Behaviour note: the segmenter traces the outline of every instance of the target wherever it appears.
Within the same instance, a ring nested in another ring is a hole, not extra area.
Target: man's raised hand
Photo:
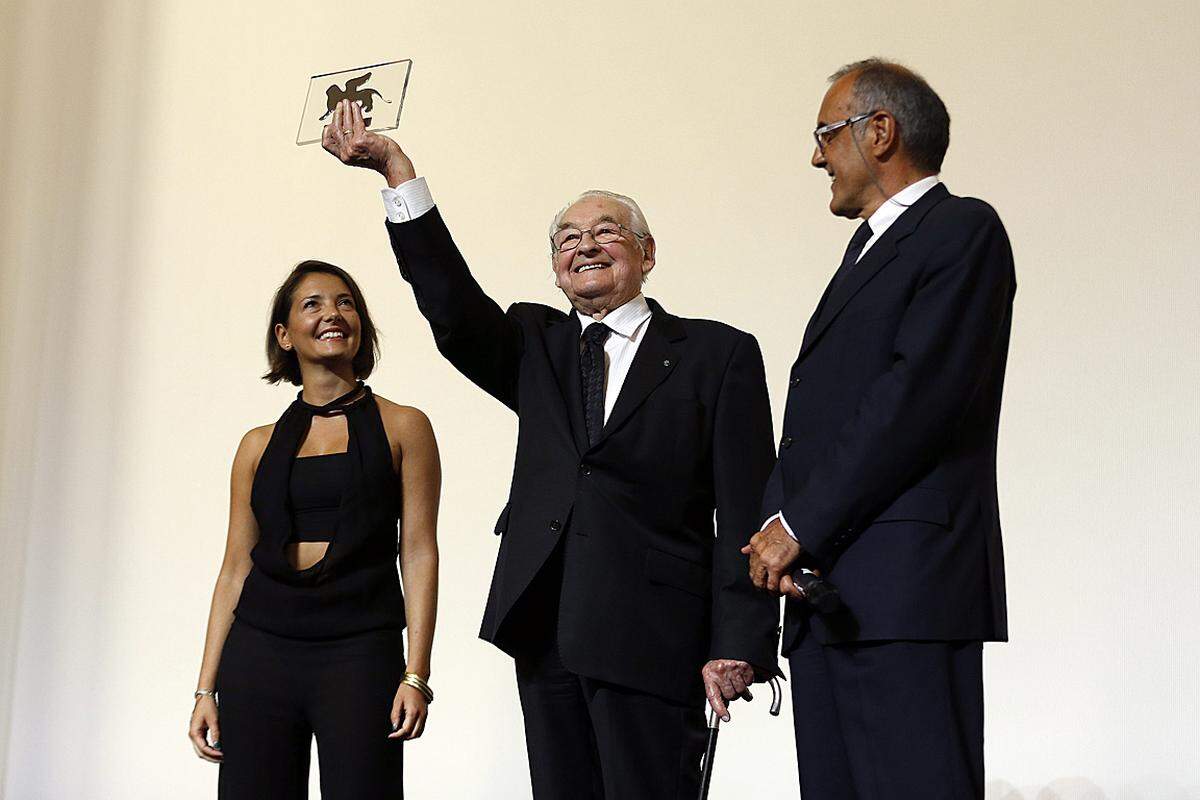
[[[415,172],[411,161],[396,142],[388,137],[366,130],[361,105],[347,100],[341,100],[336,107],[329,124],[323,129],[322,144],[324,149],[345,164],[371,169],[383,175],[392,188],[404,182],[415,178]]]

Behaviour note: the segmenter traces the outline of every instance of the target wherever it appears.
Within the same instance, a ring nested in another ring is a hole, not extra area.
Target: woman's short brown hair
[[[268,382],[274,384],[285,380],[297,386],[303,384],[298,359],[294,351],[285,350],[280,345],[274,332],[277,324],[287,325],[295,290],[307,274],[324,273],[337,277],[345,283],[351,295],[361,323],[361,342],[352,363],[356,379],[366,379],[371,373],[379,356],[378,333],[371,320],[365,300],[356,282],[346,271],[334,265],[316,260],[306,260],[296,265],[276,292],[272,302],[266,340],[266,354],[270,370],[261,377]]]

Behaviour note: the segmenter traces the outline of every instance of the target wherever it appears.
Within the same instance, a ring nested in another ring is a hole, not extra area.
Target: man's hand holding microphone
[[[775,594],[806,602],[821,613],[831,613],[840,607],[840,597],[836,588],[822,578],[818,570],[802,567],[804,549],[789,533],[777,516],[766,526],[752,536],[749,543],[741,549],[742,553],[750,556],[749,573],[755,586]]]

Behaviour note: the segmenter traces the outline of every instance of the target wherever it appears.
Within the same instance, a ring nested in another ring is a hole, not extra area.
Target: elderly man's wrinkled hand
[[[384,175],[389,185],[394,187],[415,177],[415,171],[411,161],[396,142],[388,137],[366,130],[361,106],[348,100],[342,100],[336,106],[330,123],[323,128],[322,147],[345,164],[371,169]]]
[[[749,563],[750,578],[756,587],[778,595],[784,592],[781,581],[798,559],[802,552],[800,544],[790,536],[779,520],[775,519],[765,528],[752,536],[749,544],[742,548],[741,552],[750,556]]]
[[[753,699],[748,687],[754,682],[755,672],[754,667],[746,662],[730,659],[719,659],[708,662],[702,669],[702,677],[708,702],[713,711],[726,723],[731,718],[726,704],[739,696],[747,700]]]

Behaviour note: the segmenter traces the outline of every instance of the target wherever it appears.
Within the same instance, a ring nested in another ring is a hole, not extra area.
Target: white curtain
[[[11,798],[94,796],[84,763],[67,755],[104,732],[105,686],[113,677],[113,617],[105,607],[113,572],[113,502],[122,456],[122,436],[130,422],[125,386],[137,366],[127,356],[135,294],[135,226],[139,204],[136,175],[144,163],[137,110],[146,93],[147,9],[143,2],[81,2],[13,0],[0,11],[2,116],[0,127],[0,261],[4,313],[0,341],[0,437],[0,517],[4,530],[0,561],[0,771]]]

